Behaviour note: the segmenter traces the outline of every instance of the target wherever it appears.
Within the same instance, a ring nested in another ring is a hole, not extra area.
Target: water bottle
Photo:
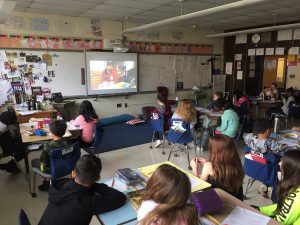
[[[176,95],[175,102],[176,100],[176,106],[178,106],[179,99]]]
[[[278,129],[279,127],[278,126],[279,118],[276,116],[275,115],[274,122],[274,133],[278,133]]]

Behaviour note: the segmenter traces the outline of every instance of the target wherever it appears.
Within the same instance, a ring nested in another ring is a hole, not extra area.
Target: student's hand
[[[190,163],[190,167],[191,166],[194,173],[196,175],[197,172],[198,174],[198,161],[197,157],[196,157],[192,159]]]
[[[206,159],[199,157],[197,157],[197,162],[202,164],[202,165],[206,163],[207,162]]]

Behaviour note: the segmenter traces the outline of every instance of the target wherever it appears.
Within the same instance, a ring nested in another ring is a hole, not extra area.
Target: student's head
[[[98,119],[98,116],[95,111],[91,102],[87,100],[84,100],[80,105],[79,111],[79,115],[82,115],[87,123],[88,122],[89,122],[95,119]]]
[[[63,137],[66,131],[67,127],[67,125],[65,121],[63,120],[55,120],[49,125],[50,131],[54,137],[61,138]]]
[[[89,187],[95,183],[95,181],[99,180],[100,178],[100,173],[102,169],[102,165],[100,159],[94,155],[83,155],[77,162],[73,171],[72,172],[72,176],[75,180],[78,183],[84,186]]]
[[[185,99],[184,99],[180,101],[178,106],[176,110],[176,114],[178,114],[182,119],[183,120],[190,123],[191,122],[193,121],[196,115],[196,111],[194,106],[191,100]]]
[[[1,122],[6,125],[9,126],[7,125],[12,125],[17,123],[17,117],[15,113],[8,111],[6,111],[0,114],[0,122]]]
[[[255,122],[254,127],[254,131],[255,133],[263,138],[267,138],[269,137],[271,133],[272,123],[269,119],[265,118],[263,119],[259,119]]]
[[[243,169],[240,158],[235,145],[233,139],[228,137],[224,135],[218,135],[210,137],[208,146],[209,152],[209,160],[212,164],[212,168],[214,169],[214,178],[224,185],[226,188],[235,193],[239,193],[238,192],[243,182],[244,174]]]
[[[300,187],[300,151],[298,150],[290,150],[286,152],[282,158],[281,165],[281,170],[283,178],[280,182],[279,184],[278,193],[278,204],[277,211],[279,211],[283,205],[284,201],[288,194],[292,192],[296,189]]]
[[[221,98],[223,98],[223,93],[219,91],[218,91],[216,92],[215,92],[213,96],[213,100],[216,101]]]
[[[242,91],[238,90],[236,90],[233,95],[236,100],[239,100],[243,95]]]
[[[224,110],[227,110],[232,108],[231,103],[227,101],[226,101],[224,105]]]
[[[194,208],[186,204],[190,196],[191,192],[191,184],[189,179],[187,175],[181,171],[170,165],[164,164],[159,166],[147,183],[146,188],[142,197],[141,201],[151,200],[159,204],[156,208],[147,215],[141,222],[142,225],[151,225],[158,217],[162,224],[166,225],[169,224],[177,224],[174,222],[183,219],[187,218],[185,217],[197,218],[197,214]],[[187,223],[190,224],[197,224],[197,219],[195,223]],[[187,220],[193,221],[193,219],[189,219]]]
[[[272,83],[270,86],[270,87],[272,90],[276,90],[277,88],[277,84],[276,83]]]
[[[295,91],[291,86],[290,88],[286,89],[286,96],[288,97],[293,95]]]
[[[167,94],[163,93],[158,93],[157,95],[157,99],[161,102],[166,102],[167,100]]]

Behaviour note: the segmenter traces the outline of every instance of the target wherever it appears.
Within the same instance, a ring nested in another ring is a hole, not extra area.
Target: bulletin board
[[[139,91],[142,92],[151,91],[155,91],[157,86],[164,86],[168,87],[170,94],[175,93],[177,86],[178,82],[183,84],[183,89],[189,89],[195,86],[199,86],[206,87],[212,85],[211,62],[211,56],[203,55],[179,55],[145,54],[139,54]]]
[[[36,87],[40,86],[44,92],[44,95],[50,97],[51,93],[61,92],[63,96],[69,97],[74,96],[81,96],[86,95],[86,87],[84,77],[82,79],[82,71],[85,67],[85,57],[84,52],[72,51],[66,52],[62,51],[28,50],[16,50],[10,49],[5,51],[6,53],[6,58],[3,64],[0,65],[0,74],[2,78],[17,82],[19,81],[24,83],[24,90],[26,94],[31,94],[31,87]]]

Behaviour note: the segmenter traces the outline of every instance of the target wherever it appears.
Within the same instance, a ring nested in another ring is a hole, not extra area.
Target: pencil
[[[113,188],[115,181],[115,179],[113,178],[111,186]]]
[[[217,225],[221,224],[220,223],[219,221],[209,214],[204,215],[210,220]]]

